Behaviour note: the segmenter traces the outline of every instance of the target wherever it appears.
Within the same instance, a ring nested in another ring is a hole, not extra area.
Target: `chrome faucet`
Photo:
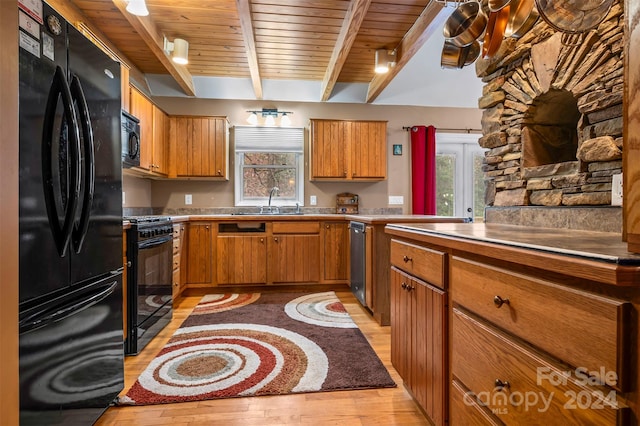
[[[279,191],[278,187],[274,186],[270,191],[269,193],[268,206],[265,208],[264,206],[260,208],[260,214],[275,214],[279,213],[279,211],[278,207],[272,207],[271,204],[272,199],[273,195]]]
[[[268,204],[269,210],[271,210],[271,206],[272,196],[280,189],[276,186],[275,186],[270,190]]]

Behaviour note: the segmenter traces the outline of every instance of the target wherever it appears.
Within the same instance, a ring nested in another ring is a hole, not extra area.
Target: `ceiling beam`
[[[112,0],[115,5],[120,11],[134,29],[140,36],[151,51],[158,59],[175,80],[182,90],[189,96],[195,96],[195,90],[192,76],[186,68],[187,67],[174,63],[164,50],[164,37],[161,33],[152,19],[148,16],[137,16],[125,11],[128,3],[126,0]]]
[[[384,74],[376,74],[369,84],[366,102],[369,103],[373,102],[424,44],[435,31],[441,31],[444,24],[447,18],[445,14],[439,14],[443,8],[443,4],[431,0],[430,2],[396,48],[396,65]]]
[[[329,99],[342,69],[357,35],[371,3],[371,0],[352,0],[347,11],[339,34],[323,79],[321,89],[321,101],[324,102]]]
[[[252,82],[256,99],[263,99],[263,92],[258,61],[256,46],[249,0],[237,0],[237,7],[245,44],[248,63]]]

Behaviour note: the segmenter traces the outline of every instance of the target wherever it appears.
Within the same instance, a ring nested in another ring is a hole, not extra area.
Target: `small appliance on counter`
[[[358,202],[359,198],[357,194],[347,193],[342,193],[337,195],[336,206],[336,212],[339,214],[358,214]]]

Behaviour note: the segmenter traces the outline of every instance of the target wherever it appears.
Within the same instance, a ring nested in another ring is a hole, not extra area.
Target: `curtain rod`
[[[462,133],[467,133],[469,134],[473,132],[477,132],[481,133],[482,131],[481,129],[463,128],[465,129],[444,128],[436,128],[436,132],[441,131],[453,132]],[[406,131],[410,131],[414,126],[403,126],[402,129]]]

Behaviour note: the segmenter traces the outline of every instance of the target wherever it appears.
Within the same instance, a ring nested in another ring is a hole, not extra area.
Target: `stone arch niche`
[[[476,61],[476,73],[485,84],[478,106],[483,109],[481,146],[488,148],[484,164],[485,179],[487,183],[486,202],[488,206],[594,206],[610,205],[612,176],[622,171],[622,156],[623,48],[623,11],[621,3],[616,2],[605,20],[595,29],[583,34],[569,35],[557,32],[540,19],[532,29],[520,39],[504,39],[502,46],[493,58]]]

